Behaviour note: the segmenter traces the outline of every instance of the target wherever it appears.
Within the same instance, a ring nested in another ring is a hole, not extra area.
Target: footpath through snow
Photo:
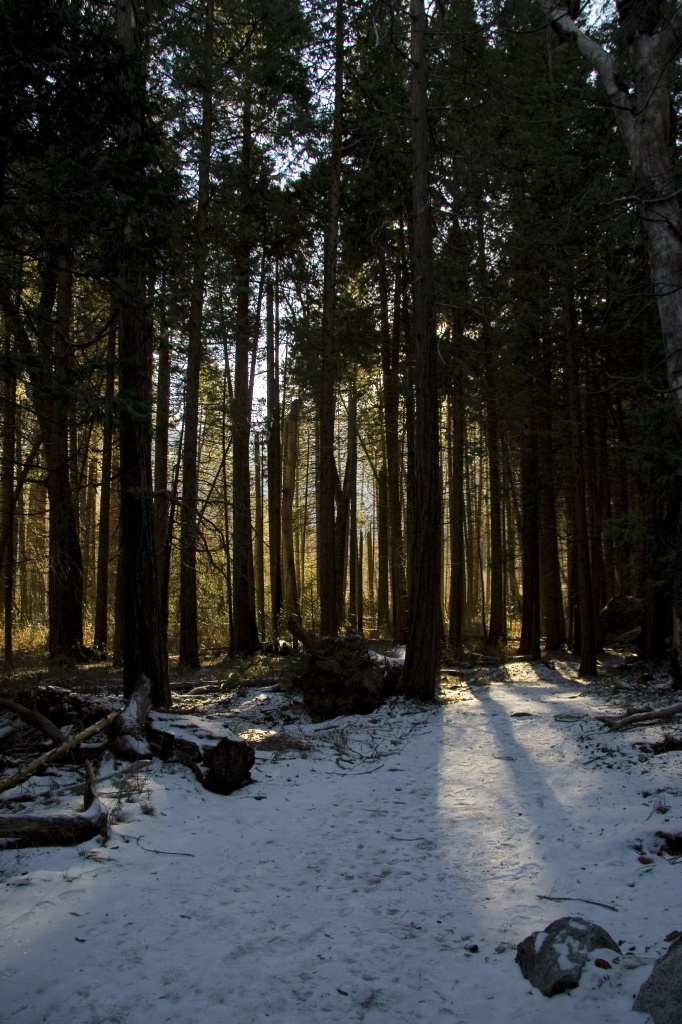
[[[5,1024],[218,1024],[321,1024],[422,1022],[601,1024],[648,1020],[631,1009],[633,997],[666,946],[665,935],[682,927],[682,864],[658,855],[657,830],[682,831],[681,752],[644,757],[633,743],[660,735],[660,728],[611,735],[594,720],[594,713],[619,709],[603,685],[578,683],[571,668],[515,663],[489,673],[465,673],[443,689],[443,701],[432,707],[395,699],[371,716],[311,725],[292,695],[250,692],[224,709],[182,719],[197,729],[219,734],[226,726],[255,739],[273,733],[258,749],[253,784],[226,798],[202,790],[187,768],[154,762],[136,774],[115,775],[112,762],[101,767],[100,795],[119,811],[107,845],[0,853],[0,1020]],[[565,915],[581,915],[603,926],[621,944],[621,957],[607,954],[610,970],[588,964],[578,990],[548,1000],[526,983],[514,961],[514,946],[526,935]]]

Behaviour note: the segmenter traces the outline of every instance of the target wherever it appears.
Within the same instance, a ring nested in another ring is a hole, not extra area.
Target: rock
[[[650,1014],[655,1024],[682,1024],[682,937],[678,937],[667,951],[655,962],[651,975],[643,984],[633,1003],[633,1011]]]
[[[543,931],[533,933],[518,944],[516,960],[524,977],[544,994],[549,997],[578,986],[583,968],[590,952],[596,949],[609,949],[620,952],[615,940],[601,927],[582,918],[564,917],[553,922]]]
[[[203,786],[212,792],[227,795],[239,788],[250,780],[250,771],[255,761],[255,755],[253,747],[245,741],[235,736],[221,738],[216,747],[211,750],[205,749],[204,754],[204,762],[209,765],[203,779]]]

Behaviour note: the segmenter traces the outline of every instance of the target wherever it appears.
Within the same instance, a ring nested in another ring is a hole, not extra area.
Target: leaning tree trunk
[[[427,59],[426,46],[427,21],[423,0],[411,0],[412,117],[414,122],[412,144],[413,153],[414,321],[415,355],[414,496],[410,593],[410,612],[404,682],[406,694],[431,700],[435,696],[440,641],[441,521],[438,407],[432,242],[430,216]]]

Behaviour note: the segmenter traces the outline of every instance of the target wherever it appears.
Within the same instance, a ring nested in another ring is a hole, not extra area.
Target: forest
[[[414,696],[431,697],[442,650],[511,648],[532,659],[567,646],[580,656],[580,676],[593,676],[604,635],[600,611],[612,597],[631,596],[645,602],[640,652],[651,659],[669,654],[679,686],[682,645],[682,541],[679,536],[682,345],[682,243],[677,139],[682,11],[666,0],[555,4],[548,0],[169,0],[0,0],[0,259],[1,375],[0,582],[6,671],[21,651],[41,652],[53,662],[106,657],[122,669],[127,697],[143,673],[151,679],[155,706],[170,705],[168,661],[191,670],[217,655],[246,656],[286,638],[291,616],[313,632],[333,635],[348,627],[407,646],[404,687]]]

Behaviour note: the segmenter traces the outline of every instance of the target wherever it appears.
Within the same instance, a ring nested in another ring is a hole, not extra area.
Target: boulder
[[[565,917],[553,921],[544,931],[532,933],[517,946],[516,960],[524,977],[546,996],[550,997],[578,986],[583,969],[590,952],[601,948],[621,952],[615,941],[602,927],[583,919],[575,917]]]
[[[666,952],[656,962],[650,976],[642,985],[634,1001],[633,1010],[650,1015],[655,1024],[682,1024],[682,936],[674,941]]]

